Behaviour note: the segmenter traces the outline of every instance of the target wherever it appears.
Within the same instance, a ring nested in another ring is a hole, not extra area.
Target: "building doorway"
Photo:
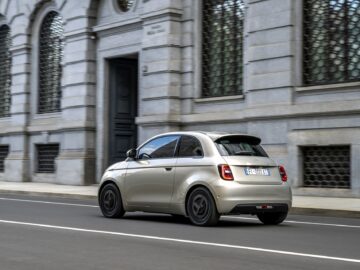
[[[109,157],[108,159],[109,165],[121,161],[125,159],[127,150],[131,148],[135,148],[137,143],[137,127],[135,123],[135,118],[137,114],[138,78],[138,59],[134,57],[132,58],[119,58],[109,60],[109,121],[109,140],[108,149]]]

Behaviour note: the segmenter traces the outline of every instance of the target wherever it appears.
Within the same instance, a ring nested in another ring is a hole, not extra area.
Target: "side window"
[[[178,140],[179,136],[164,136],[166,137],[161,137],[153,140],[144,145],[139,151],[138,155],[139,159],[146,159],[165,158],[169,158],[174,157],[175,148]]]
[[[181,138],[179,152],[179,157],[199,157],[203,156],[203,151],[200,142],[195,138],[191,136],[182,136]]]

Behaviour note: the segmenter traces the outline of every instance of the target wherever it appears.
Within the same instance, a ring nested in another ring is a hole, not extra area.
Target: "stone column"
[[[356,195],[360,195],[360,164],[360,144],[352,144],[351,147],[351,191]]]
[[[57,166],[56,177],[57,182],[63,184],[81,185],[95,183],[95,106],[96,84],[96,60],[95,43],[96,37],[91,31],[89,25],[89,18],[84,15],[73,18],[66,18],[64,63],[62,87],[62,118],[64,122],[61,128],[62,136],[60,153],[56,161]],[[88,14],[91,20],[92,15],[95,19],[95,14]]]
[[[289,0],[265,0],[261,1],[255,0],[248,0],[248,7],[246,15],[245,62],[245,81],[246,101],[249,107],[261,106],[266,105],[271,106],[275,104],[289,104],[292,102],[293,78],[293,59],[294,55],[293,44],[293,8],[297,1]]]
[[[142,50],[140,54],[140,67],[141,77],[139,91],[139,116],[136,121],[139,126],[139,143],[155,134],[179,129],[179,125],[181,110],[180,92],[182,71],[181,50],[182,25],[181,21],[182,11],[182,0],[169,0],[159,1],[151,0],[144,3],[142,18],[143,24]]]
[[[26,133],[26,125],[28,124],[29,116],[29,96],[30,59],[30,48],[23,42],[24,33],[13,39],[13,45],[11,50],[12,54],[12,76],[11,99],[11,111],[10,126],[6,135],[9,136],[9,154],[5,160],[5,180],[21,182],[29,180],[29,168],[28,145],[29,147],[28,137]],[[13,29],[17,29],[18,26],[14,26]]]

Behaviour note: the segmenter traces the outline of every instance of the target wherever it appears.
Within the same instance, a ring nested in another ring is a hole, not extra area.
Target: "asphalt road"
[[[278,226],[265,226],[250,216],[228,217],[223,218],[217,227],[204,228],[192,226],[187,220],[180,220],[168,215],[137,213],[126,214],[124,218],[115,220],[103,218],[94,200],[77,200],[22,196],[10,196],[0,195],[0,270],[15,270],[67,269],[75,270],[86,269],[154,269],[204,269],[208,270],[215,269],[254,269],[258,270],[273,269],[279,270],[300,269],[360,269],[360,219],[338,218],[307,216],[289,216],[286,222]]]

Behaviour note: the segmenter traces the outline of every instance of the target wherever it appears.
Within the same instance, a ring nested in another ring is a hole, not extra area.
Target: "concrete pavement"
[[[250,270],[267,269],[286,270],[291,269],[302,270],[359,269],[360,258],[358,250],[360,223],[360,219],[295,215],[289,215],[285,222],[278,226],[264,226],[254,217],[228,216],[222,217],[217,227],[194,227],[185,219],[178,219],[168,215],[137,213],[127,213],[122,219],[107,219],[102,216],[95,200],[91,199],[73,199],[18,195],[8,195],[2,194],[0,206],[0,253],[1,269],[13,270],[44,269],[64,270],[115,269],[163,270],[202,269],[206,270],[219,269]]]
[[[293,207],[291,212],[295,214],[315,214],[319,215],[342,216],[356,217],[360,218],[360,198],[347,198],[327,197],[305,196],[293,195]],[[97,185],[87,186],[78,186],[60,185],[48,183],[42,183],[24,182],[20,183],[16,182],[8,182],[0,181],[0,194],[22,194],[29,195],[46,196],[70,198],[76,198],[80,199],[89,198],[89,199],[96,198],[98,186]]]

